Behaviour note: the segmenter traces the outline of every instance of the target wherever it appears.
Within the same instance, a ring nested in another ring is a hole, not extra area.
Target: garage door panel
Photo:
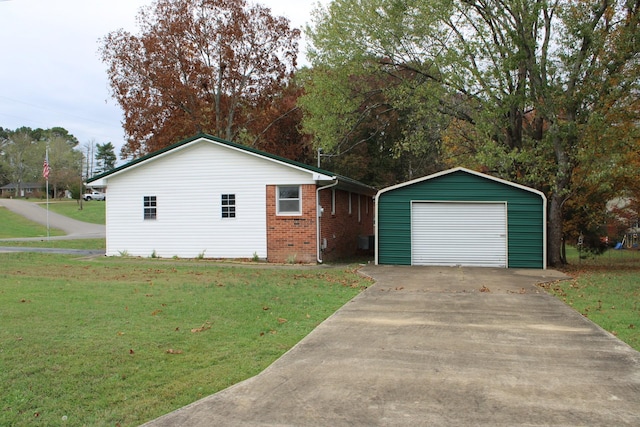
[[[504,203],[412,203],[412,265],[453,265],[499,267],[506,267],[507,251],[506,240],[506,207]]]

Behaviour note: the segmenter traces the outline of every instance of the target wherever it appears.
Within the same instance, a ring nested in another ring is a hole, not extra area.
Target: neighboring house
[[[508,268],[546,268],[546,196],[537,190],[464,168],[455,168],[380,190],[376,198],[376,264],[462,266],[474,266]]]
[[[606,243],[611,243],[616,242],[620,244],[615,248],[638,248],[640,245],[640,218],[638,213],[640,205],[636,198],[628,197],[620,197],[609,201],[606,205],[610,218],[606,226],[606,237],[604,237]]]
[[[43,188],[43,184],[39,183],[28,182],[26,183],[21,183],[19,187],[19,193],[20,194],[16,195],[16,191],[18,187],[18,184],[13,183],[0,187],[0,197],[37,197],[44,193]]]
[[[107,255],[157,256],[161,257],[252,258],[256,256],[271,262],[320,262],[353,255],[358,252],[358,244],[373,234],[373,199],[376,189],[348,178],[208,135],[201,134],[89,179],[86,184],[93,188],[108,187],[106,206]]]

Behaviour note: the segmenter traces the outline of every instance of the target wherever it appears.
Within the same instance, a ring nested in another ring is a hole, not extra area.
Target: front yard
[[[299,341],[320,323],[370,283],[348,268],[294,269],[275,269],[265,265],[228,267],[205,261],[111,258],[79,260],[69,256],[25,253],[0,254],[1,271],[0,310],[3,326],[0,331],[0,379],[4,389],[0,400],[0,425],[15,426],[48,425],[138,425],[257,374]]]

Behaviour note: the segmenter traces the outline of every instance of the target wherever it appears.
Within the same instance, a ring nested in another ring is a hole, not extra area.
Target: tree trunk
[[[576,139],[575,134],[570,133],[568,136],[561,136],[556,120],[551,122],[550,131],[553,132],[553,145],[556,162],[556,168],[554,189],[550,197],[549,205],[548,224],[548,265],[554,267],[558,267],[564,264],[566,260],[562,257],[563,223],[563,216],[562,211],[563,205],[567,198],[571,180],[571,166],[565,146],[572,146]],[[573,120],[575,123],[575,116],[568,115],[567,121]]]
[[[563,197],[555,193],[550,197],[548,216],[548,226],[547,230],[548,236],[548,255],[548,265],[551,267],[558,267],[563,265],[562,254],[562,240],[563,236],[562,217],[562,209]]]

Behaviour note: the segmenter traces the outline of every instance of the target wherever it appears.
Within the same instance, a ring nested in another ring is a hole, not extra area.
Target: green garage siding
[[[377,264],[411,265],[411,201],[489,202],[507,202],[507,224],[508,268],[545,268],[545,215],[546,201],[542,194],[534,190],[461,168],[455,169],[383,190],[379,193],[377,203]]]

